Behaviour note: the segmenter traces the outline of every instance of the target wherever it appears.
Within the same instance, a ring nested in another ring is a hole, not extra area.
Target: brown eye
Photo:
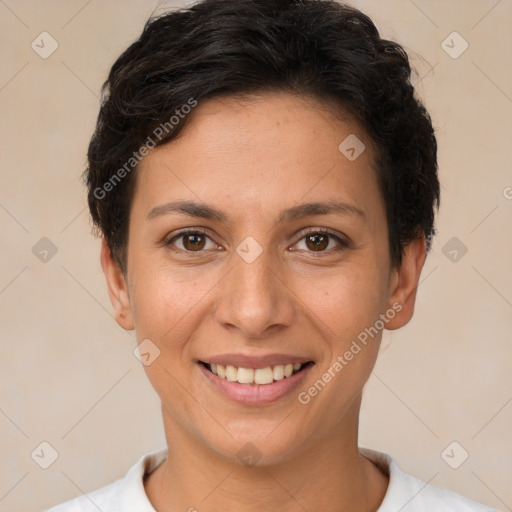
[[[303,236],[295,245],[294,250],[298,249],[306,252],[313,253],[311,252],[322,254],[320,253],[330,254],[335,251],[340,251],[349,248],[349,243],[339,236],[331,232],[320,229],[316,230],[312,229]]]
[[[198,253],[210,249],[215,249],[216,245],[208,235],[200,231],[194,230],[189,230],[180,233],[168,240],[167,245],[176,250],[189,253],[194,252]]]
[[[310,250],[315,251],[322,251],[328,246],[329,242],[329,236],[321,233],[313,234],[305,236],[306,245]]]
[[[201,234],[187,234],[183,236],[183,245],[187,250],[194,251],[203,249],[205,245],[205,236]]]

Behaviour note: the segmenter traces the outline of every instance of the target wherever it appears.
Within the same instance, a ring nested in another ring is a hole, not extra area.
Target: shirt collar
[[[156,512],[145,492],[143,480],[145,475],[150,473],[166,460],[168,453],[167,448],[162,448],[142,456],[138,461],[128,472],[119,484],[114,502],[117,506],[116,512],[128,512],[134,510],[141,512]],[[359,448],[360,453],[374,463],[389,479],[388,489],[382,503],[377,512],[395,512],[398,497],[403,495],[403,473],[388,454],[365,448]]]
[[[116,498],[114,501],[118,507],[117,512],[129,512],[135,510],[139,512],[156,512],[148,498],[144,488],[143,477],[156,469],[168,456],[167,448],[163,448],[149,453],[141,457],[136,464],[132,467],[121,481],[118,490]]]

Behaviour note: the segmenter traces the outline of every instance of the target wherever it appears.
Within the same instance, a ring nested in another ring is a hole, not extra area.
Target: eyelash
[[[316,234],[325,235],[335,240],[338,244],[337,246],[328,250],[320,251],[306,251],[313,255],[330,254],[333,252],[337,252],[342,251],[349,248],[350,246],[349,242],[337,235],[331,231],[325,228],[309,228],[294,245],[306,238],[309,235]]]
[[[294,245],[301,241],[309,235],[314,234],[326,235],[335,240],[339,244],[335,247],[328,250],[320,251],[306,251],[313,255],[322,254],[331,254],[331,252],[341,251],[350,247],[350,243],[329,230],[322,228],[310,228],[305,232],[304,232]],[[175,252],[184,253],[193,256],[205,252],[205,250],[195,251],[189,251],[175,247],[173,244],[178,239],[187,235],[200,234],[212,240],[207,231],[201,228],[194,228],[192,229],[188,228],[174,234],[173,236],[165,241],[165,245]]]

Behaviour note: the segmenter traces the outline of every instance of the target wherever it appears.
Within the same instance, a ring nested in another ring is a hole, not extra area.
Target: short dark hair
[[[437,171],[437,145],[430,117],[411,84],[411,70],[407,54],[398,43],[382,39],[373,21],[356,9],[332,0],[204,0],[188,8],[153,17],[148,20],[139,39],[126,49],[114,64],[102,89],[102,102],[95,130],[88,149],[88,168],[83,172],[88,189],[88,202],[93,222],[105,238],[117,263],[126,270],[126,250],[130,208],[135,187],[135,174],[140,148],[147,144],[151,133],[160,135],[153,145],[161,145],[174,139],[187,123],[184,106],[221,96],[248,95],[277,91],[309,96],[337,105],[363,128],[377,149],[376,173],[386,207],[391,266],[396,268],[400,265],[405,247],[412,240],[425,236],[429,250],[434,232],[435,209],[439,207],[440,195]]]

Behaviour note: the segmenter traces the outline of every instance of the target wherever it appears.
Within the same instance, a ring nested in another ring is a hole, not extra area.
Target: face
[[[385,207],[372,166],[374,155],[371,142],[356,123],[340,119],[315,100],[284,94],[270,94],[250,99],[215,99],[198,105],[179,139],[152,151],[140,164],[130,218],[126,277],[116,268],[104,243],[102,260],[118,322],[127,329],[135,328],[139,342],[149,340],[151,363],[144,368],[162,403],[165,428],[169,441],[179,439],[208,453],[234,459],[248,441],[255,446],[262,463],[274,463],[314,449],[321,440],[355,436],[362,389],[375,363],[383,325],[390,330],[401,326],[411,318],[418,277],[424,260],[424,242],[412,243],[399,270],[391,270]],[[337,148],[351,134],[367,147],[354,161]]]

